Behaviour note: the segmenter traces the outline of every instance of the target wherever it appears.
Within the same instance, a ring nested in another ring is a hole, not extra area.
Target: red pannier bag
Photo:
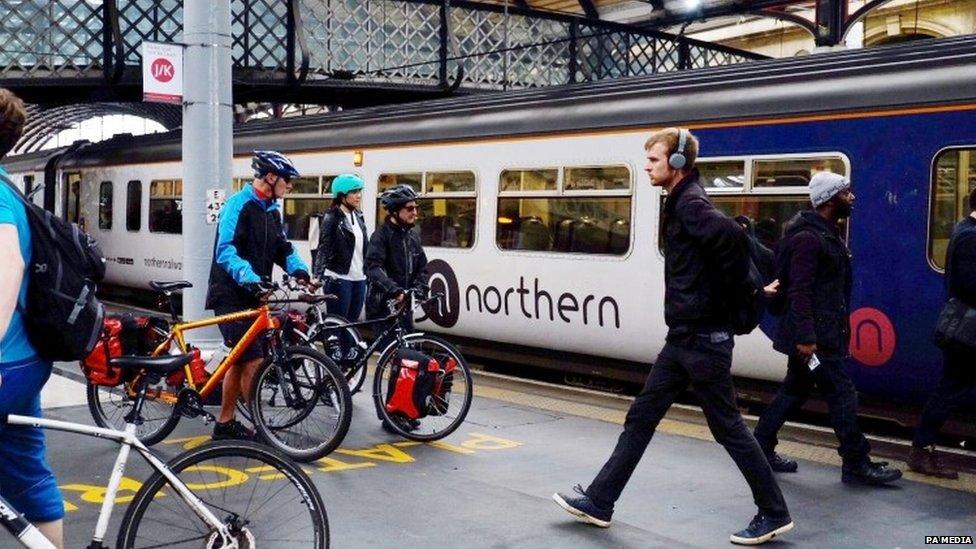
[[[101,338],[88,356],[81,361],[81,367],[87,379],[94,385],[109,386],[118,386],[123,380],[121,370],[111,366],[111,359],[126,355],[149,356],[163,339],[156,329],[163,321],[149,317],[127,314],[107,316],[104,320]]]
[[[433,358],[423,353],[408,349],[399,349],[394,356],[389,380],[386,406],[386,411],[391,414],[398,414],[410,419],[417,419],[427,416],[430,412],[435,383],[442,373],[439,363]]]

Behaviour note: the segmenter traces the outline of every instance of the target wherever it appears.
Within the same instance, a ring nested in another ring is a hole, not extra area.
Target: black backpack
[[[772,280],[771,265],[771,251],[762,244],[752,233],[747,231],[745,242],[748,264],[748,272],[746,280],[737,288],[731,288],[729,302],[731,313],[731,321],[733,332],[737,335],[744,335],[752,332],[759,324],[766,310],[766,299],[763,289]]]
[[[28,338],[41,357],[53,361],[70,361],[83,359],[90,353],[100,337],[104,315],[104,307],[95,296],[96,285],[105,275],[105,259],[95,240],[81,230],[78,225],[61,219],[27,200],[17,187],[7,178],[0,174],[0,178],[24,204],[31,235],[31,259],[25,274],[29,277],[26,306],[23,311]]]

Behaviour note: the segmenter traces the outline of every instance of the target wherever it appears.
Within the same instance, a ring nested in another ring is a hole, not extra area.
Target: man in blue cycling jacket
[[[290,159],[276,151],[255,151],[252,162],[255,177],[254,182],[231,197],[220,211],[206,305],[219,316],[257,307],[265,290],[264,282],[270,281],[275,263],[300,281],[308,282],[310,270],[284,234],[278,201],[292,189],[291,180],[300,174]],[[235,419],[235,404],[240,395],[250,398],[249,391],[254,376],[263,359],[263,352],[259,341],[255,341],[241,355],[239,361],[228,370],[224,378],[221,411],[213,433],[213,439],[253,439],[254,433]],[[225,344],[231,348],[239,342],[254,321],[248,320],[219,324]]]

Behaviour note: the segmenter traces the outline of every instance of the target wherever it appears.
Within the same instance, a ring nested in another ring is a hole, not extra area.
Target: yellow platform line
[[[625,411],[589,404],[495,387],[480,385],[475,385],[474,396],[558,413],[572,415],[622,425],[626,415]],[[793,458],[841,467],[841,460],[836,449],[790,441],[782,441],[777,446],[777,452]],[[976,493],[976,475],[962,472],[958,480],[941,479],[918,474],[908,471],[906,463],[896,460],[889,460],[894,466],[903,470],[905,479],[911,481],[969,493]],[[715,442],[708,428],[704,425],[664,418],[660,423],[657,431],[673,435]]]

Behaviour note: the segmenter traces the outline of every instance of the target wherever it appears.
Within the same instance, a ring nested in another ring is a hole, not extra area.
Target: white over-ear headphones
[[[687,140],[687,132],[684,128],[679,128],[679,140],[677,148],[669,157],[668,162],[669,166],[676,170],[684,168],[687,163],[687,160],[684,154]]]

